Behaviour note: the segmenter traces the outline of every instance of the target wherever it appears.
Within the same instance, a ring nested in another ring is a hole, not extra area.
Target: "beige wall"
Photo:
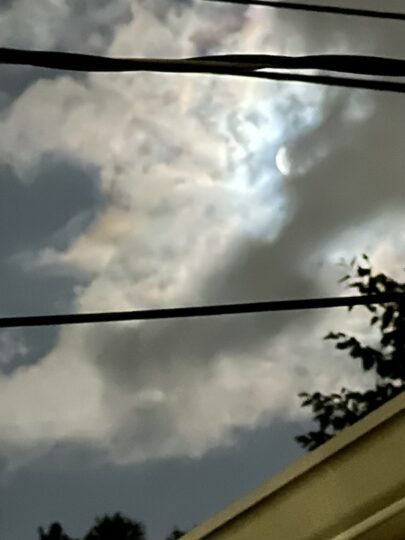
[[[340,540],[400,540],[405,539],[405,397],[404,393],[318,449],[302,458],[281,474],[271,479],[256,490],[187,534],[184,540]]]

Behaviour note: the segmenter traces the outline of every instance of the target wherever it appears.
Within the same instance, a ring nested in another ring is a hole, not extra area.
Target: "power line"
[[[115,58],[83,54],[52,51],[36,51],[0,48],[0,64],[28,65],[51,69],[90,72],[137,72],[141,71],[175,73],[205,73],[256,78],[277,81],[300,82],[315,84],[401,93],[405,93],[405,82],[331,76],[327,75],[309,75],[300,73],[255,71],[266,68],[305,69],[324,69],[330,71],[350,71],[363,74],[387,74],[405,77],[405,60],[364,56],[334,55],[294,57],[265,55],[244,55],[214,56],[184,59]]]
[[[294,56],[263,54],[238,54],[216,55],[178,59],[132,58],[115,58],[93,55],[56,51],[46,51],[0,48],[0,64],[28,65],[52,69],[93,72],[157,71],[162,72],[197,72],[220,73],[235,70],[281,69],[298,70],[323,70],[364,75],[399,76],[405,76],[405,59],[359,55],[335,54]]]
[[[252,71],[260,69],[317,70],[375,76],[401,77],[405,77],[405,60],[397,58],[379,57],[367,55],[332,54],[295,56],[262,54],[230,54],[226,55],[218,55],[206,57],[193,58],[192,60],[210,61],[223,62],[243,69],[245,68]]]
[[[292,73],[266,72],[250,72],[246,72],[237,74],[244,77],[284,82],[300,82],[317,85],[355,89],[359,89],[396,93],[405,94],[405,83],[392,81],[376,80],[371,80],[356,78],[341,77],[325,75],[309,75]]]
[[[291,311],[346,307],[374,305],[390,303],[405,303],[405,293],[382,293],[370,295],[321,298],[309,299],[298,299],[217,305],[156,309],[130,311],[89,313],[79,314],[45,315],[6,317],[0,318],[0,328],[33,327],[56,325],[72,325],[92,323],[98,323],[153,320],[221,316],[226,315],[249,314],[269,312]]]
[[[302,11],[349,16],[355,16],[390,20],[405,21],[405,13],[374,10],[357,8],[353,8],[337,6],[302,3],[278,1],[266,0],[207,0],[205,1],[228,3],[243,5],[252,5],[269,7],[279,9]]]

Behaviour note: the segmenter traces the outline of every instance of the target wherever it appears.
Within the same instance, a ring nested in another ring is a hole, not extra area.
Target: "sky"
[[[2,65],[0,79],[0,312],[2,316],[134,309],[345,294],[337,282],[345,271],[343,260],[368,252],[375,268],[401,278],[405,247],[404,209],[405,111],[401,95],[202,75],[128,74],[76,74]],[[97,515],[119,511],[146,523],[151,539],[162,540],[174,525],[188,529],[294,461],[303,453],[293,438],[310,427],[308,413],[300,408],[297,392],[365,387],[370,381],[359,368],[321,339],[329,330],[346,330],[364,338],[368,328],[361,310],[339,311],[266,314],[214,319],[180,320],[0,331],[0,537],[5,540],[35,539],[37,527],[59,519],[72,537],[84,534]],[[207,3],[202,0],[88,0],[7,0],[0,3],[0,33],[2,46],[129,56],[182,57],[212,53],[251,52],[294,54],[337,52],[403,57],[401,23],[347,18]],[[385,8],[400,9],[400,2],[391,0]],[[370,9],[381,3],[369,0]]]

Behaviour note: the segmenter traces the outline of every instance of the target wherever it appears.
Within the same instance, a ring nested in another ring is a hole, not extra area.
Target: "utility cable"
[[[321,69],[331,71],[348,71],[367,75],[380,74],[395,76],[405,76],[405,60],[367,56],[333,55],[321,55],[294,57],[271,55],[245,55],[213,56],[183,59],[116,58],[74,53],[51,51],[35,51],[4,48],[0,48],[0,64],[27,65],[51,69],[90,72],[113,72],[136,71],[179,73],[206,73],[264,79],[276,81],[302,82],[322,85],[405,93],[405,83],[402,82],[327,75],[310,75],[301,73],[257,71],[267,68],[288,69]]]
[[[405,13],[357,8],[353,8],[331,5],[323,5],[283,1],[263,0],[206,0],[206,1],[227,3],[241,5],[251,5],[269,7],[278,9],[291,10],[330,14],[348,16],[354,16],[381,19],[388,20],[405,21]]]
[[[379,57],[367,55],[334,54],[314,55],[294,56],[262,54],[229,54],[225,55],[218,55],[206,57],[197,57],[189,60],[194,60],[213,62],[213,61],[232,65],[242,69],[254,70],[263,69],[306,70],[317,70],[373,76],[405,77],[405,60],[397,58]]]
[[[0,328],[33,327],[56,325],[75,325],[79,324],[170,319],[220,316],[225,315],[250,314],[258,313],[320,309],[339,307],[352,307],[361,305],[366,306],[393,303],[401,304],[405,303],[405,293],[383,293],[379,294],[305,299],[298,299],[215,305],[170,308],[129,311],[85,313],[73,314],[4,317],[0,318]]]
[[[181,59],[139,58],[116,58],[94,55],[56,51],[26,50],[20,49],[0,48],[0,64],[27,65],[51,69],[92,72],[125,72],[146,71],[180,73],[191,73],[202,72],[218,74],[238,73],[244,70],[251,71],[261,69],[306,70],[319,70],[362,75],[400,77],[405,77],[405,60],[399,58],[379,57],[368,55],[335,54],[294,56],[263,54],[236,54],[204,56]]]

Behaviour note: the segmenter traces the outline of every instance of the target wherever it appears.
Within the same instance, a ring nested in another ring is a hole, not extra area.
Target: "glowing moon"
[[[291,163],[288,156],[288,152],[286,147],[282,146],[278,151],[275,158],[275,162],[278,170],[284,176],[289,176],[291,172]]]

